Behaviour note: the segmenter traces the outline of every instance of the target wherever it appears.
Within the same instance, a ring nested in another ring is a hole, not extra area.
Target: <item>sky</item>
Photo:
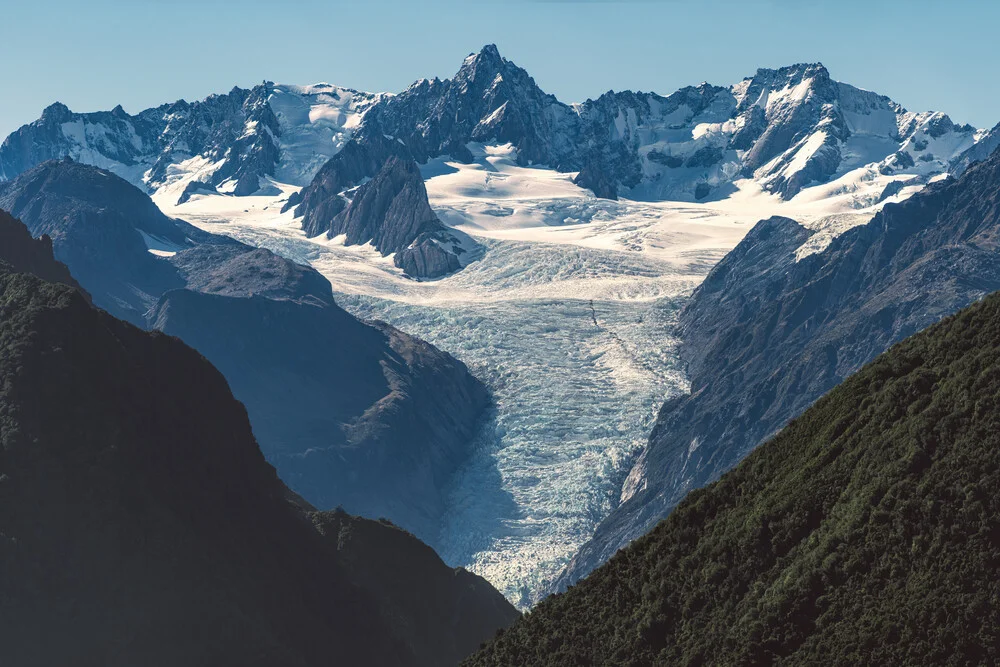
[[[131,0],[0,0],[0,63],[0,137],[37,118],[44,107],[59,100],[75,111],[109,110],[119,103],[130,113],[180,98],[191,100],[264,80],[303,84],[321,81],[371,91],[399,91],[418,78],[451,77],[466,55],[489,43],[497,44],[502,55],[528,70],[542,88],[566,102],[579,102],[612,89],[651,90],[663,94],[703,81],[728,86],[762,67],[822,61],[835,79],[888,95],[911,111],[944,110],[956,121],[989,128],[1000,121],[996,25],[1000,25],[1000,2],[889,0],[818,2],[783,0],[629,0],[464,0],[338,2],[334,0],[241,0]]]

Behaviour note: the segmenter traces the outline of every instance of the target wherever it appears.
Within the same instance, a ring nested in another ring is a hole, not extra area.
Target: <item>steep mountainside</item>
[[[372,521],[351,516],[340,510],[311,514],[313,523],[325,539],[326,544],[337,551],[337,560],[352,581],[375,597],[381,617],[419,656],[441,656],[441,664],[456,664],[479,648],[483,640],[494,636],[499,628],[509,627],[520,615],[486,580],[463,569],[446,567],[434,551],[407,533],[383,521]]]
[[[623,504],[603,522],[594,539],[579,553],[560,583],[562,587],[577,580],[665,516],[690,491],[718,477],[833,386],[894,343],[1000,287],[1000,152],[972,167],[958,179],[937,183],[899,205],[889,205],[870,222],[839,235],[824,252],[797,257],[796,251],[811,233],[790,220],[778,218],[762,221],[707,277],[681,315],[683,354],[688,363],[692,393],[663,405],[645,453],[636,465],[623,493]]]
[[[384,255],[394,254],[394,263],[408,275],[425,278],[437,278],[462,268],[459,257],[469,252],[464,246],[475,247],[469,238],[445,227],[431,209],[420,171],[412,160],[390,156],[376,175],[353,192],[349,203],[332,219],[325,221],[320,218],[326,209],[321,207],[306,214],[302,223],[304,228],[317,232],[325,230],[329,238],[344,234],[346,244],[351,245],[370,243]],[[343,195],[333,194],[339,201]]]
[[[414,538],[389,526],[336,513],[304,513],[257,449],[244,408],[231,396],[225,380],[205,359],[175,338],[142,331],[91,307],[78,290],[7,270],[25,261],[18,248],[0,246],[0,415],[0,625],[0,655],[4,664],[201,665],[429,665],[454,664],[463,653],[517,616],[484,580],[447,567]],[[353,537],[346,547],[331,540],[327,524],[350,524]],[[412,598],[427,593],[429,582],[453,582],[433,589],[437,597],[417,613]],[[42,273],[62,270],[51,257]],[[396,619],[419,626],[420,637]],[[362,567],[355,553],[372,554]]]
[[[672,515],[569,591],[549,598],[465,664],[469,665],[801,665],[968,665],[993,664],[999,659],[1000,619],[994,601],[1000,593],[996,572],[1000,557],[1000,300],[996,294],[891,349],[824,397],[719,481],[688,496]]]
[[[265,453],[293,488],[321,508],[340,506],[365,516],[383,516],[429,540],[437,539],[444,495],[451,475],[468,456],[471,441],[489,400],[485,389],[460,362],[428,344],[385,325],[362,323],[334,303],[330,283],[313,269],[163,216],[144,193],[109,172],[65,160],[47,162],[0,186],[0,206],[10,205],[35,234],[50,233],[56,253],[94,296],[95,304],[138,324],[176,334],[209,358],[225,375],[236,397],[247,406],[254,429]]]
[[[352,512],[371,517],[387,517],[428,541],[437,540],[449,479],[469,455],[475,430],[490,400],[484,388],[459,361],[428,344],[384,324],[361,322],[336,306],[307,300],[272,299],[250,294],[228,297],[186,289],[165,293],[150,320],[155,328],[179,337],[206,356],[226,376],[236,397],[246,405],[256,434],[267,457],[290,486],[315,505],[328,508],[341,505]]]

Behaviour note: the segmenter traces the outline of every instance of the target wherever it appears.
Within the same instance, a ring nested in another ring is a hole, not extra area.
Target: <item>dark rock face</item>
[[[310,234],[316,235],[324,233],[331,237],[345,234],[347,245],[357,245],[371,242],[382,255],[395,254],[394,263],[408,275],[419,278],[437,278],[462,268],[458,256],[466,251],[458,234],[445,227],[431,209],[420,171],[412,160],[389,155],[373,178],[356,189],[349,201],[343,192],[334,189],[359,179],[351,178],[373,164],[355,161],[349,163],[359,171],[348,172],[348,157],[341,158],[347,148],[330,161],[306,192],[297,211],[303,211],[302,227]],[[370,156],[363,148],[370,144],[355,142],[353,152]],[[339,211],[330,219],[325,218],[334,211]]]
[[[139,330],[91,307],[78,290],[0,268],[0,411],[6,416],[0,426],[0,533],[0,619],[4,627],[0,653],[5,664],[200,665],[327,665],[332,660],[361,665],[453,665],[470,649],[518,616],[483,579],[448,568],[412,536],[375,522],[320,512],[306,516],[257,448],[245,410],[230,394],[225,380],[205,359],[175,338]],[[0,245],[0,266],[26,264],[19,250]],[[426,607],[413,603],[423,593],[432,598]],[[340,526],[338,540],[330,526]]]
[[[431,279],[441,277],[459,270],[462,266],[454,249],[448,249],[446,245],[441,244],[454,240],[454,236],[446,232],[435,234],[425,234],[406,248],[396,254],[394,261],[395,265],[403,269],[404,273],[411,276]]]
[[[372,242],[376,249],[385,254],[402,250],[423,233],[443,229],[427,200],[427,192],[415,163],[391,157],[372,180],[359,187],[350,204],[332,220],[328,232],[330,236],[345,234],[350,245]]]
[[[374,177],[381,169],[384,163],[392,156],[409,157],[409,152],[403,144],[375,132],[373,136],[351,141],[322,167],[311,183],[286,204],[283,210],[295,206],[295,216],[303,218],[303,229],[310,238],[329,231],[331,221],[350,203],[342,193],[358,185],[366,178]]]
[[[681,316],[684,355],[688,363],[692,394],[664,404],[636,475],[643,480],[639,490],[601,524],[594,539],[583,548],[558,584],[561,588],[577,580],[667,515],[688,491],[714,480],[836,384],[896,342],[1000,288],[1000,152],[971,167],[960,178],[937,183],[900,204],[890,204],[869,223],[840,235],[825,251],[795,261],[794,252],[810,233],[786,218],[763,221],[713,269]]]
[[[287,481],[309,500],[324,509],[338,505],[369,516],[384,516],[430,540],[436,539],[445,489],[451,475],[464,460],[475,429],[489,399],[484,388],[460,362],[425,343],[383,326],[362,323],[334,304],[330,283],[313,269],[163,216],[144,193],[109,172],[67,161],[48,162],[0,186],[0,206],[10,205],[36,234],[50,233],[56,253],[94,296],[94,303],[143,327],[153,327],[180,336],[222,370],[237,398],[247,405],[258,441]],[[145,237],[176,250],[172,257],[149,254]],[[421,259],[419,244],[406,256]],[[435,269],[431,263],[417,269]]]
[[[977,665],[997,662],[1000,617],[992,611],[1000,590],[996,575],[1000,509],[1000,296],[996,293],[895,346],[829,392],[717,482],[690,494],[669,517],[564,594],[550,597],[463,664],[471,666],[684,665]]]
[[[194,194],[210,194],[217,193],[216,189],[212,184],[201,181],[195,180],[188,183],[182,193],[177,202],[178,205],[188,202]]]
[[[618,200],[617,185],[600,166],[594,162],[590,162],[582,169],[574,180],[575,184],[581,187],[589,189],[593,192],[596,197],[613,200]]]

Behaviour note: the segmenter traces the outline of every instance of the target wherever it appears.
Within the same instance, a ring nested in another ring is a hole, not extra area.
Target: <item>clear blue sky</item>
[[[911,110],[945,110],[954,120],[989,127],[1000,121],[1000,87],[998,83],[1000,2],[952,0],[948,2],[879,0],[827,2],[635,0],[631,1],[529,0],[427,0],[347,2],[308,0],[225,2],[221,0],[94,0],[85,4],[72,0],[5,0],[0,3],[0,63],[0,137],[36,118],[44,107],[57,99],[77,111],[107,110],[120,103],[130,112],[182,97],[189,100],[267,79],[287,83],[327,82],[368,90],[398,91],[417,78],[452,75],[466,54],[494,41],[505,56],[527,69],[543,89],[568,102],[581,101],[610,89],[651,90],[665,94],[701,80],[727,85],[753,73],[757,67],[821,60],[836,79],[887,94]]]

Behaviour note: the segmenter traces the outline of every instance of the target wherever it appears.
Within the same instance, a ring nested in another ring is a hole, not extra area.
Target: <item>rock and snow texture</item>
[[[109,112],[77,114],[57,102],[45,110],[41,118],[11,134],[0,148],[0,179],[9,179],[43,160],[65,156],[110,170],[154,192],[172,192],[179,201],[211,188],[226,194],[249,195],[265,187],[272,195],[283,185],[307,186],[327,161],[355,139],[367,145],[354,157],[365,162],[343,190],[373,176],[387,157],[385,141],[393,143],[390,153],[408,155],[421,163],[442,155],[468,162],[468,143],[514,146],[519,165],[545,165],[561,172],[578,174],[576,182],[601,197],[694,202],[727,198],[746,180],[787,200],[829,183],[854,196],[856,209],[876,203],[882,191],[870,186],[881,176],[921,183],[987,155],[973,150],[978,140],[996,138],[966,125],[957,125],[942,113],[910,113],[889,98],[834,81],[821,63],[762,70],[731,86],[700,84],[663,96],[653,93],[611,91],[581,104],[568,105],[543,91],[527,72],[489,46],[469,56],[452,79],[420,80],[397,95],[364,93],[325,84],[298,86],[265,83],[192,103],[181,101],[129,115],[119,107]]]
[[[579,172],[576,182],[605,198],[688,201],[716,200],[730,196],[742,180],[751,179],[764,190],[790,200],[809,186],[837,182],[842,191],[856,193],[856,208],[871,206],[880,193],[865,186],[879,175],[925,181],[943,172],[982,136],[973,127],[955,125],[944,113],[910,113],[888,98],[835,81],[821,64],[801,64],[774,70],[764,68],[735,85],[724,87],[702,84],[685,88],[665,97],[652,93],[610,92],[581,104],[567,105],[541,90],[527,72],[502,57],[492,44],[466,59],[452,80],[423,80],[374,106],[358,134],[361,139],[378,135],[395,137],[419,161],[446,154],[465,162],[468,142],[513,145],[520,165],[546,165],[562,172]]]
[[[343,235],[346,245],[370,244],[384,256],[393,255],[395,265],[411,276],[421,278],[438,278],[459,269],[478,249],[468,236],[445,227],[431,209],[422,175],[414,161],[393,156],[388,159],[374,178],[360,186],[351,195],[350,201],[329,223],[325,234],[330,238]],[[312,219],[308,213],[303,224],[305,228],[321,229],[324,221]]]
[[[357,129],[365,112],[383,97],[324,84],[308,86],[277,85],[266,81],[250,89],[237,89],[192,103],[182,100],[129,115],[119,106],[110,112],[72,113],[64,104],[54,103],[44,111],[40,119],[13,132],[0,147],[0,180],[7,180],[46,160],[68,156],[79,162],[102,167],[149,191],[171,191],[181,198],[190,182],[202,183],[225,193],[244,195],[258,191],[267,177],[298,186],[307,184],[326,161],[339,151]]]

